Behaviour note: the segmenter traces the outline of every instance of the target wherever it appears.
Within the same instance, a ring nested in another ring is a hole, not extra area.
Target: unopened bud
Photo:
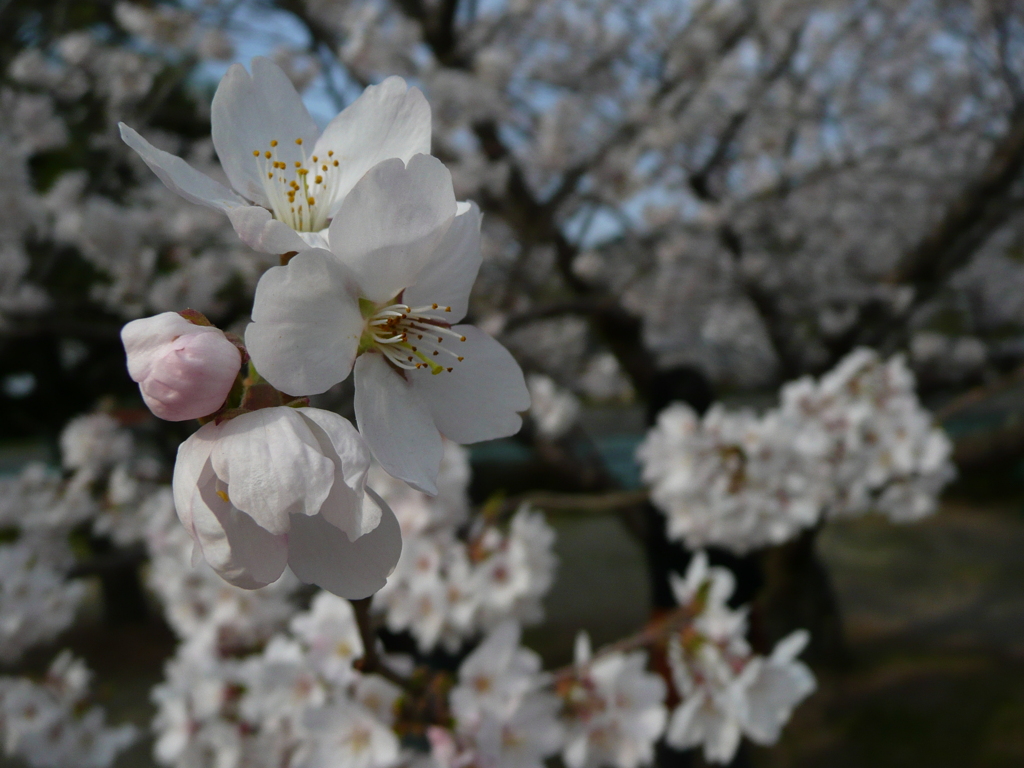
[[[217,411],[227,398],[241,366],[241,353],[222,331],[212,326],[196,325],[173,311],[132,321],[122,329],[121,336],[127,354],[129,374],[139,385],[145,403],[157,417],[170,421],[182,421],[205,417]]]

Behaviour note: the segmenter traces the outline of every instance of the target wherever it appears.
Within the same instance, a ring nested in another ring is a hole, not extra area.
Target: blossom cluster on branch
[[[692,547],[721,546],[740,552],[784,542],[823,519],[855,516],[877,510],[896,522],[915,521],[936,511],[938,494],[953,476],[951,441],[917,400],[913,376],[900,354],[884,362],[875,351],[858,348],[818,381],[807,376],[782,387],[779,406],[759,415],[750,410],[732,411],[717,403],[702,418],[683,403],[665,409],[637,452],[653,503],[667,516],[669,536]]]

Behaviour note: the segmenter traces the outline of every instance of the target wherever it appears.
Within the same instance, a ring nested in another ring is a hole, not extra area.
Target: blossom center
[[[465,359],[454,347],[467,340],[465,336],[451,329],[451,324],[443,320],[443,313],[451,311],[451,307],[444,307],[434,304],[414,308],[405,304],[395,303],[379,308],[361,299],[364,314],[367,318],[365,330],[359,346],[359,353],[373,349],[379,351],[390,363],[403,370],[416,370],[427,367],[433,374],[453,371],[454,366],[446,363],[461,362]]]
[[[275,217],[297,231],[312,232],[320,231],[326,227],[337,189],[335,182],[339,176],[339,161],[333,150],[328,150],[325,155],[315,154],[307,158],[302,138],[295,140],[302,159],[286,162],[280,158],[278,150],[279,143],[276,139],[269,142],[269,149],[253,149],[253,157],[258,169],[263,188]]]

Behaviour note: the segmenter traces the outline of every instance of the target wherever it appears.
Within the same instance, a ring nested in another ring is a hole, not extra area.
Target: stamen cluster
[[[340,166],[333,150],[328,150],[325,158],[315,154],[310,158],[306,157],[302,138],[296,138],[295,143],[302,151],[302,160],[293,161],[291,166],[278,158],[277,148],[280,143],[275,139],[269,142],[270,150],[253,149],[252,153],[259,169],[263,187],[276,218],[284,222],[297,231],[320,231],[326,227],[334,194],[332,170]]]
[[[442,308],[436,303],[414,308],[404,304],[397,303],[375,310],[368,321],[363,347],[375,346],[394,366],[404,370],[417,370],[421,368],[429,368],[433,374],[453,371],[453,367],[442,365],[433,359],[443,353],[460,363],[465,358],[450,348],[442,347],[445,337],[462,342],[466,342],[466,336],[452,330],[450,324],[428,313],[440,311],[451,312],[451,306]]]

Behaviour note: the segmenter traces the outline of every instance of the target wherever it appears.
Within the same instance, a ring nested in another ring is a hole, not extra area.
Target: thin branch
[[[380,657],[377,651],[377,635],[370,609],[373,596],[350,601],[354,611],[364,650],[364,656],[355,663],[361,671],[367,673],[375,673],[407,690],[411,688],[410,681],[387,666]]]
[[[683,632],[692,624],[696,614],[692,606],[682,606],[659,618],[651,621],[639,632],[603,647],[592,656],[591,661],[616,653],[625,653],[659,644],[674,634]],[[578,669],[574,663],[555,670],[551,673],[554,680],[564,677],[574,676]]]

